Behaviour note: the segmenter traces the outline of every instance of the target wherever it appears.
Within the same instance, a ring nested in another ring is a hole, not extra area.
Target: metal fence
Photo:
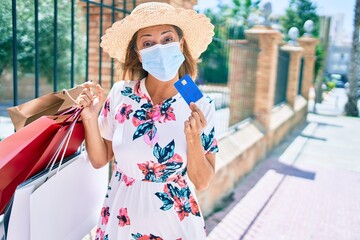
[[[274,105],[278,105],[287,101],[287,97],[286,97],[288,78],[289,66],[290,56],[289,52],[285,51],[284,51],[279,48],[278,61],[277,72],[277,76],[275,88],[275,92]]]
[[[298,95],[302,95],[302,89],[303,75],[304,63],[304,59],[302,56],[300,64],[300,69],[298,81]]]
[[[106,28],[116,21],[126,16],[136,5],[136,1],[94,0],[67,1],[49,0],[33,0],[33,5],[29,6],[27,1],[7,0],[1,4],[7,3],[11,13],[5,21],[8,26],[12,26],[8,38],[12,47],[8,54],[11,58],[11,64],[4,67],[0,66],[0,116],[7,116],[6,108],[11,106],[20,104],[44,94],[64,88],[69,88],[95,77],[101,85],[105,75],[110,71],[110,87],[114,82],[114,63],[112,59],[109,66],[99,45],[100,39]],[[244,84],[240,89],[229,89],[229,57],[231,45],[226,36],[221,39],[216,37],[209,47],[207,52],[202,55],[202,61],[199,65],[199,75],[197,80],[203,92],[211,97],[214,101],[217,112],[217,121],[219,132],[225,132],[229,127],[230,112],[229,107],[231,101],[237,105],[242,114],[241,121],[253,116],[256,64],[248,59],[257,58],[253,53],[257,55],[257,51],[240,44],[236,47],[243,49],[237,57],[238,64],[235,68],[248,69],[238,76],[237,82],[241,77]],[[236,91],[241,92],[241,97],[230,99],[230,95]],[[0,50],[4,46],[0,45]]]
[[[254,110],[255,88],[257,65],[257,57],[259,50],[245,41],[229,40],[224,38],[222,39],[215,37],[209,47],[209,51],[202,55],[201,63],[199,66],[199,75],[197,81],[200,85],[201,90],[212,98],[214,102],[216,110],[216,126],[218,134],[221,135],[229,130],[231,126],[254,116]],[[235,123],[232,119],[236,119]],[[229,111],[231,107],[232,112]]]
[[[1,30],[0,45],[0,53],[3,53],[8,45],[12,47],[4,55],[10,59],[0,56],[4,61],[0,61],[0,100],[3,106],[17,105],[23,102],[51,91],[58,91],[58,89],[72,87],[89,79],[89,46],[90,38],[89,33],[90,25],[96,23],[98,27],[98,44],[104,31],[103,26],[103,15],[105,11],[111,15],[111,24],[115,21],[117,16],[122,17],[130,13],[136,4],[136,0],[127,1],[103,0],[94,1],[90,0],[80,0],[80,2],[73,0],[66,1],[50,0],[19,1],[15,0],[4,0],[0,5],[5,13],[8,9],[12,14],[1,16],[2,24],[13,27],[7,32]],[[99,81],[101,84],[102,52],[100,46],[98,51],[99,61]],[[90,16],[94,16],[93,8],[98,8],[97,19],[90,23]],[[5,109],[0,109],[0,113],[4,113]],[[113,83],[114,70],[111,74]],[[10,64],[6,64],[5,60],[9,60]],[[32,7],[29,2],[33,3]]]

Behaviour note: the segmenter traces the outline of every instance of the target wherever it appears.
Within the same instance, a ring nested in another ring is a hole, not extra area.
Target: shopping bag
[[[57,167],[63,168],[73,161],[77,159],[81,151],[79,149],[75,154],[65,159],[60,167],[58,162],[53,169],[47,169],[43,171],[22,183],[17,187],[12,199],[6,207],[4,214],[4,228],[5,236],[7,236],[7,239],[29,239],[30,233],[29,223],[30,215],[30,206],[29,197],[32,192],[48,179],[52,177],[57,171]]]
[[[0,215],[0,240],[5,240],[5,234],[4,221],[4,217]]]
[[[8,113],[13,123],[16,130],[17,131],[23,127],[34,121],[42,116],[50,115],[54,115],[59,111],[61,111],[70,107],[73,105],[73,99],[76,99],[80,94],[84,88],[82,85],[73,88],[66,91],[70,94],[64,94],[63,91],[52,93],[46,94],[42,96],[14,107],[7,108]],[[69,95],[72,97],[70,99]]]
[[[49,165],[49,160],[55,155],[57,151],[64,152],[64,157],[67,157],[71,155],[76,152],[82,143],[85,137],[85,133],[83,125],[81,121],[77,121],[73,124],[75,124],[71,130],[71,133],[69,133],[71,125],[68,121],[65,121],[57,132],[53,137],[46,148],[41,154],[39,158],[33,164],[31,169],[25,178],[27,179],[32,176],[33,176],[41,171]],[[64,146],[59,149],[60,145],[67,133],[70,134],[69,138],[69,142],[66,147]],[[61,156],[60,154],[55,160],[56,162],[60,160]],[[56,119],[56,116],[48,116],[47,118]]]
[[[37,180],[21,186],[16,190],[9,220],[7,236],[7,240],[28,239],[37,240],[41,239],[66,240],[81,239],[96,226],[100,214],[103,201],[107,189],[108,179],[108,167],[104,167],[100,169],[94,169],[87,157],[85,151],[68,162],[68,165],[64,167],[54,174],[44,183],[45,175]]]
[[[69,147],[63,157],[73,154],[80,145],[84,138],[84,132],[82,124],[77,122],[80,115],[80,110],[70,113],[70,116],[66,115],[55,117],[42,117],[0,142],[0,214],[3,213],[5,207],[18,185],[32,175],[44,168],[51,159],[53,150],[58,148],[59,142],[55,139],[64,139],[65,135],[69,133],[71,126],[75,129],[74,136],[68,145]]]

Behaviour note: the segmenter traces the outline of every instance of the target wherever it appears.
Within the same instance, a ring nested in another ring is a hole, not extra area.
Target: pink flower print
[[[105,231],[102,231],[101,228],[97,228],[96,232],[96,236],[95,240],[103,240],[104,239]]]
[[[170,107],[166,110],[165,114],[162,114],[162,121],[160,121],[165,123],[167,121],[176,120],[175,114],[173,112],[174,109],[171,107]]]
[[[130,225],[130,219],[127,212],[127,208],[120,208],[119,211],[119,215],[117,217],[119,220],[119,225],[120,227],[124,227],[126,225]]]
[[[152,119],[152,121],[159,121],[161,117],[160,107],[158,105],[148,110],[146,114],[147,115],[146,118],[148,119]]]
[[[105,103],[103,108],[101,114],[102,115],[105,117],[107,117],[108,112],[110,112],[110,98],[108,98]]]
[[[115,119],[120,123],[124,123],[126,119],[128,120],[130,119],[129,115],[134,111],[130,108],[132,108],[132,105],[128,105],[124,103],[123,103],[121,107],[119,109],[116,115],[115,114]]]
[[[136,127],[137,127],[143,123],[144,122],[135,117],[133,117],[132,120],[133,125]]]
[[[110,216],[109,207],[103,207],[101,211],[101,224],[105,224],[105,226],[108,222],[109,216]]]
[[[137,233],[139,234],[134,235],[136,234],[132,234],[134,238],[134,239],[139,240],[162,240],[164,239],[158,236],[153,235],[153,234],[148,235],[144,235]]]
[[[135,85],[134,90],[134,92],[135,94],[143,99],[145,99],[149,102],[151,101],[149,97],[144,93],[142,91],[140,87],[140,81]]]
[[[164,170],[166,170],[166,166],[152,161],[147,161],[147,162],[139,164],[138,165],[139,168],[145,176],[145,180],[149,181],[153,181],[159,178],[164,175]]]
[[[177,162],[182,163],[183,161],[182,157],[177,153],[175,153],[172,158],[167,161],[170,162]]]
[[[123,180],[125,183],[127,187],[132,185],[135,181],[135,179],[127,176],[127,175],[124,174],[123,176]]]
[[[156,132],[151,141],[150,138],[149,134],[145,134],[143,137],[144,141],[147,145],[154,145],[152,144],[158,142],[159,137],[157,132]]]
[[[175,210],[177,213],[180,220],[181,222],[185,217],[189,216],[189,211],[188,213],[185,209],[186,201],[186,199],[181,197],[175,196],[174,197],[174,206]]]
[[[187,182],[185,181],[184,176],[183,178],[180,174],[176,174],[178,175],[173,176],[168,179],[168,183],[170,181],[174,182],[179,185],[179,187],[183,188],[187,186]]]
[[[189,200],[191,209],[191,213],[196,216],[199,216],[200,214],[199,207],[195,199],[192,195],[190,195]]]

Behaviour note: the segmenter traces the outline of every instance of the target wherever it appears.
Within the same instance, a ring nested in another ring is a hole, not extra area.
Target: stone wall
[[[289,132],[306,122],[308,93],[313,81],[313,76],[315,53],[316,39],[299,39],[301,47],[288,45],[280,46],[282,42],[280,32],[263,27],[259,26],[246,31],[247,41],[242,41],[243,44],[257,44],[260,51],[257,57],[257,62],[254,107],[255,118],[241,126],[235,131],[220,139],[219,144],[220,151],[217,156],[215,176],[208,189],[202,192],[197,192],[204,216],[209,215],[215,209],[220,207],[222,200],[230,194],[237,183],[260,161],[275,147],[280,143]],[[287,102],[279,106],[274,107],[274,99],[278,57],[278,51],[280,47],[285,51],[289,52],[290,56],[288,76]],[[233,92],[231,102],[236,102],[241,95],[238,88],[243,86],[243,80],[239,75],[244,74],[244,70],[241,66],[235,67],[230,60],[229,87]],[[234,124],[245,109],[239,109],[237,104],[230,104],[231,120]],[[300,64],[302,55],[305,61],[303,73],[302,95],[298,95],[298,87]],[[233,54],[239,54],[238,50],[231,48],[230,59]]]

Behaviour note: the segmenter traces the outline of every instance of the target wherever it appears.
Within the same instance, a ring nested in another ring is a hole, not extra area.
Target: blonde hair
[[[136,52],[136,47],[137,31],[133,36],[131,40],[128,45],[125,57],[125,61],[120,68],[121,68],[122,74],[123,79],[138,80],[144,78],[149,74],[142,68],[142,64],[139,60],[139,58]],[[189,74],[194,80],[196,79],[198,70],[197,66],[198,60],[193,58],[190,52],[189,48],[187,44],[186,39],[183,39],[183,52],[185,59],[184,63],[180,67],[178,72],[179,74],[179,78],[182,78],[185,74]],[[180,40],[183,37],[183,33],[181,29],[176,26],[172,25],[170,26],[174,27]]]

